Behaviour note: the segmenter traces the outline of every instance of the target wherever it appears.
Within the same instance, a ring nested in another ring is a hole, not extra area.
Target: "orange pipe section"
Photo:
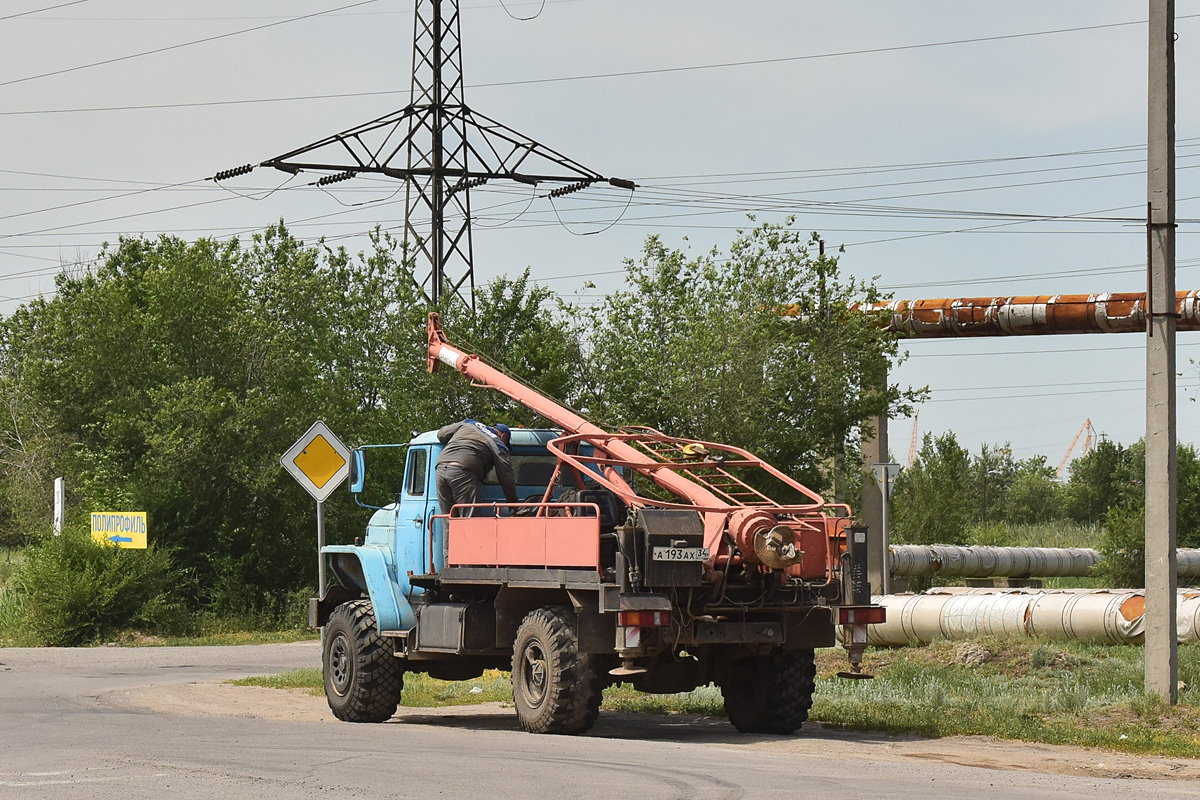
[[[907,338],[935,338],[1064,334],[1145,332],[1148,321],[1146,292],[1138,293],[1119,293],[899,300],[858,307],[862,310],[879,313],[882,326]],[[1176,292],[1177,331],[1200,330],[1200,290]]]

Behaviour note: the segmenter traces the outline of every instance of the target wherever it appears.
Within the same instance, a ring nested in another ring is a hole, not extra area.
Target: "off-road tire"
[[[370,600],[360,599],[341,604],[331,613],[324,631],[323,668],[325,692],[330,709],[338,719],[349,722],[383,722],[392,717],[397,708],[403,685],[403,667],[395,656],[392,641],[380,635]]]
[[[725,669],[720,682],[726,711],[732,724],[742,733],[787,735],[795,732],[809,716],[815,685],[815,663],[813,650],[787,650],[777,648],[767,655],[751,655],[733,662]]]
[[[521,727],[531,733],[572,734],[584,732],[593,725],[598,715],[602,694],[602,683],[595,657],[581,652],[575,614],[565,607],[554,606],[534,610],[526,616],[518,629],[514,645],[512,668],[512,683],[514,703]]]

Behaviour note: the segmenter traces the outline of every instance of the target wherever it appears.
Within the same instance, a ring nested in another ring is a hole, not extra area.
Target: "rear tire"
[[[602,685],[594,656],[580,652],[575,616],[566,607],[539,608],[527,615],[518,629],[513,651],[512,682],[514,702],[521,728],[531,733],[575,734],[588,730],[597,718],[602,695]]]
[[[380,635],[370,601],[360,599],[341,604],[330,614],[325,630],[323,665],[325,692],[330,709],[338,719],[349,722],[383,722],[392,717],[397,708],[403,684],[403,665],[396,659],[392,641]]]
[[[726,711],[732,724],[741,732],[786,735],[794,733],[809,716],[815,685],[815,663],[813,650],[786,650],[777,648],[767,655],[748,655],[727,665],[720,682]]]

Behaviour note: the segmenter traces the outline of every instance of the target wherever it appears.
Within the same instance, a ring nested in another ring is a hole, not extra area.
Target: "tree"
[[[927,433],[923,439],[922,446],[911,468],[901,473],[895,485],[892,518],[894,541],[917,544],[965,544],[967,527],[971,520],[971,499],[970,495],[971,461],[968,451],[960,445],[952,431],[936,437]]]
[[[1016,465],[1013,478],[1005,491],[1002,503],[1002,515],[1005,522],[1020,524],[1035,524],[1049,522],[1063,517],[1063,487],[1057,482],[1055,470],[1048,465],[1044,456],[1037,456],[1020,462]]]
[[[1066,488],[1066,509],[1072,518],[1085,522],[1103,520],[1106,527],[1112,519],[1124,520],[1139,513],[1145,514],[1145,443],[1140,440],[1127,447],[1103,439],[1095,450],[1075,460],[1072,465],[1070,481]],[[1178,547],[1200,547],[1200,454],[1192,444],[1178,444],[1176,460],[1177,502],[1176,513]],[[1131,530],[1130,525],[1119,523],[1123,530]]]
[[[839,457],[858,468],[857,442],[864,418],[902,407],[919,394],[894,385],[876,386],[869,380],[871,367],[880,360],[899,361],[896,340],[869,315],[850,308],[855,303],[870,303],[882,298],[875,286],[839,275],[837,259],[811,253],[815,239],[799,233],[787,225],[766,224],[739,234],[726,256],[716,250],[693,257],[650,236],[638,261],[626,261],[626,287],[592,307],[565,306],[583,344],[577,400],[611,425],[640,424],[684,436],[740,445],[794,474],[818,490],[828,485],[828,462]]]
[[[971,499],[973,521],[980,523],[994,522],[1003,516],[1002,510],[1008,490],[1017,475],[1017,465],[1012,456],[1011,449],[1007,444],[1003,446],[992,446],[982,444],[978,455],[973,458],[969,472],[969,492]]]
[[[1137,497],[1144,494],[1143,458],[1139,456],[1141,443],[1130,449],[1107,439],[1101,439],[1093,450],[1072,461],[1066,493],[1065,510],[1070,518],[1085,524],[1094,524],[1103,520],[1111,507],[1135,501]]]
[[[394,241],[377,234],[371,253],[356,255],[301,243],[279,224],[244,245],[238,242],[121,239],[93,273],[60,276],[57,296],[28,304],[0,323],[0,388],[11,411],[12,427],[0,441],[0,530],[17,531],[34,508],[40,520],[49,520],[47,483],[56,474],[66,475],[73,507],[147,510],[156,542],[170,549],[178,566],[195,577],[192,603],[234,613],[279,611],[288,593],[316,582],[312,502],[279,466],[278,458],[315,419],[323,419],[349,443],[407,440],[411,430],[438,427],[448,419],[504,413],[526,420],[488,393],[470,391],[458,376],[425,372],[425,304],[408,278]],[[482,290],[476,318],[458,309],[442,309],[447,320],[517,364],[519,374],[561,390],[570,368],[570,337],[544,306],[549,293],[528,285],[527,277],[496,282]],[[326,504],[331,541],[347,541],[362,532],[362,513],[340,492]]]

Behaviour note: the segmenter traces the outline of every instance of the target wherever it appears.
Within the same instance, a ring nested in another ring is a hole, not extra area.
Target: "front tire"
[[[518,629],[513,652],[512,681],[514,703],[521,727],[531,733],[575,734],[588,730],[597,718],[602,695],[602,686],[594,656],[581,652],[575,615],[566,608],[557,606],[538,609],[527,615]]]
[[[813,650],[787,650],[778,647],[766,655],[750,655],[728,664],[720,681],[726,711],[732,724],[741,732],[783,735],[794,733],[807,718],[812,705],[816,670]]]
[[[403,668],[395,656],[392,641],[380,635],[371,603],[367,600],[356,600],[338,605],[330,615],[325,631],[323,666],[325,692],[330,709],[338,719],[349,722],[383,722],[392,717],[397,708],[403,684]]]

